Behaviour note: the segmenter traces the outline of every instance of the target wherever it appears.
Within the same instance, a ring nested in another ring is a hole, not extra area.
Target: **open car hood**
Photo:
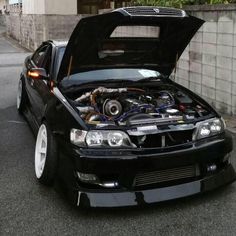
[[[169,76],[175,67],[177,61],[194,35],[204,22],[203,20],[187,15],[185,11],[177,9],[167,8],[139,7],[128,7],[119,9],[105,14],[93,16],[81,19],[75,29],[71,36],[64,54],[58,76],[59,82],[64,78],[69,78],[69,76],[80,72],[102,68],[130,68],[144,68],[156,70],[165,75]],[[148,28],[153,33],[150,35],[139,35],[135,32],[136,36],[129,36],[131,27],[140,27],[140,29]],[[126,27],[125,34],[119,33]]]

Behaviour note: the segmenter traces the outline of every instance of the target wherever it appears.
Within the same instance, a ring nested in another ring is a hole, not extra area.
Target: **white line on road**
[[[0,65],[0,68],[13,67],[22,67],[23,65],[23,63],[18,63],[20,64],[4,64]]]
[[[10,120],[8,121],[1,121],[0,124],[7,123],[19,124],[23,124],[23,125],[27,124],[27,122],[23,122],[19,121]]]
[[[12,120],[14,121],[10,120],[5,122],[10,123],[23,124],[28,124],[26,122],[16,121]]]

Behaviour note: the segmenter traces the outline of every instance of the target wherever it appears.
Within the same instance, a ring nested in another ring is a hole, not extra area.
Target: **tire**
[[[24,80],[20,79],[18,84],[17,97],[17,109],[20,114],[23,114],[23,112],[26,106],[26,93],[23,81]]]
[[[53,136],[51,131],[48,126],[46,122],[44,121],[41,125],[39,129],[36,141],[35,150],[35,173],[37,178],[39,182],[45,185],[49,186],[53,185],[56,173],[57,167],[57,147],[55,139]]]

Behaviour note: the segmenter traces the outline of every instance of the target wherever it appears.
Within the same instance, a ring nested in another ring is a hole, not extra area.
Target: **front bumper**
[[[62,142],[60,146],[60,175],[71,195],[70,197],[73,201],[76,201],[78,206],[103,207],[113,207],[132,206],[159,202],[189,196],[211,190],[230,183],[236,180],[236,175],[232,165],[228,161],[232,148],[232,136],[227,132],[221,135],[197,142],[187,144],[183,147],[169,147],[164,150],[160,149],[126,150],[116,150],[80,149],[76,147],[68,145]],[[186,166],[198,166],[200,175],[186,179],[181,179],[171,182],[165,182],[158,184],[138,186],[134,180],[138,173],[148,173],[154,171],[170,170],[174,168],[181,168]],[[77,172],[97,175],[102,182],[117,181],[119,187],[110,189],[92,185],[87,185],[83,183],[78,179]],[[208,171],[207,167],[213,165],[217,165],[216,171]]]
[[[196,181],[191,182],[177,185],[140,191],[110,192],[100,192],[78,191],[78,199],[77,204],[78,206],[95,207],[116,207],[135,206],[153,203],[156,203],[169,200],[185,197],[201,193],[212,190],[225,185],[231,183],[236,180],[236,174],[232,165],[228,164],[225,168],[215,174]]]

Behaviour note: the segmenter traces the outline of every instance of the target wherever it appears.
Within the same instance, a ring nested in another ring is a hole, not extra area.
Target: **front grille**
[[[134,180],[134,187],[138,187],[148,185],[156,184],[160,183],[167,182],[184,179],[196,177],[200,175],[199,167],[195,165],[189,165],[191,166],[180,167],[171,169],[161,170],[149,172],[141,173],[137,174]]]
[[[130,8],[125,8],[125,11],[129,13],[131,15],[149,16],[158,16],[162,15],[169,16],[184,16],[184,11],[176,9],[164,8],[160,8],[142,7],[128,7]]]
[[[146,137],[142,139],[142,137],[138,136],[134,136],[130,135],[131,140],[137,147],[144,148],[153,148],[162,147],[162,148],[166,147],[170,147],[178,145],[180,145],[192,142],[192,140],[193,130],[183,130],[181,131],[177,131],[167,132],[159,134],[151,134],[144,136]]]

